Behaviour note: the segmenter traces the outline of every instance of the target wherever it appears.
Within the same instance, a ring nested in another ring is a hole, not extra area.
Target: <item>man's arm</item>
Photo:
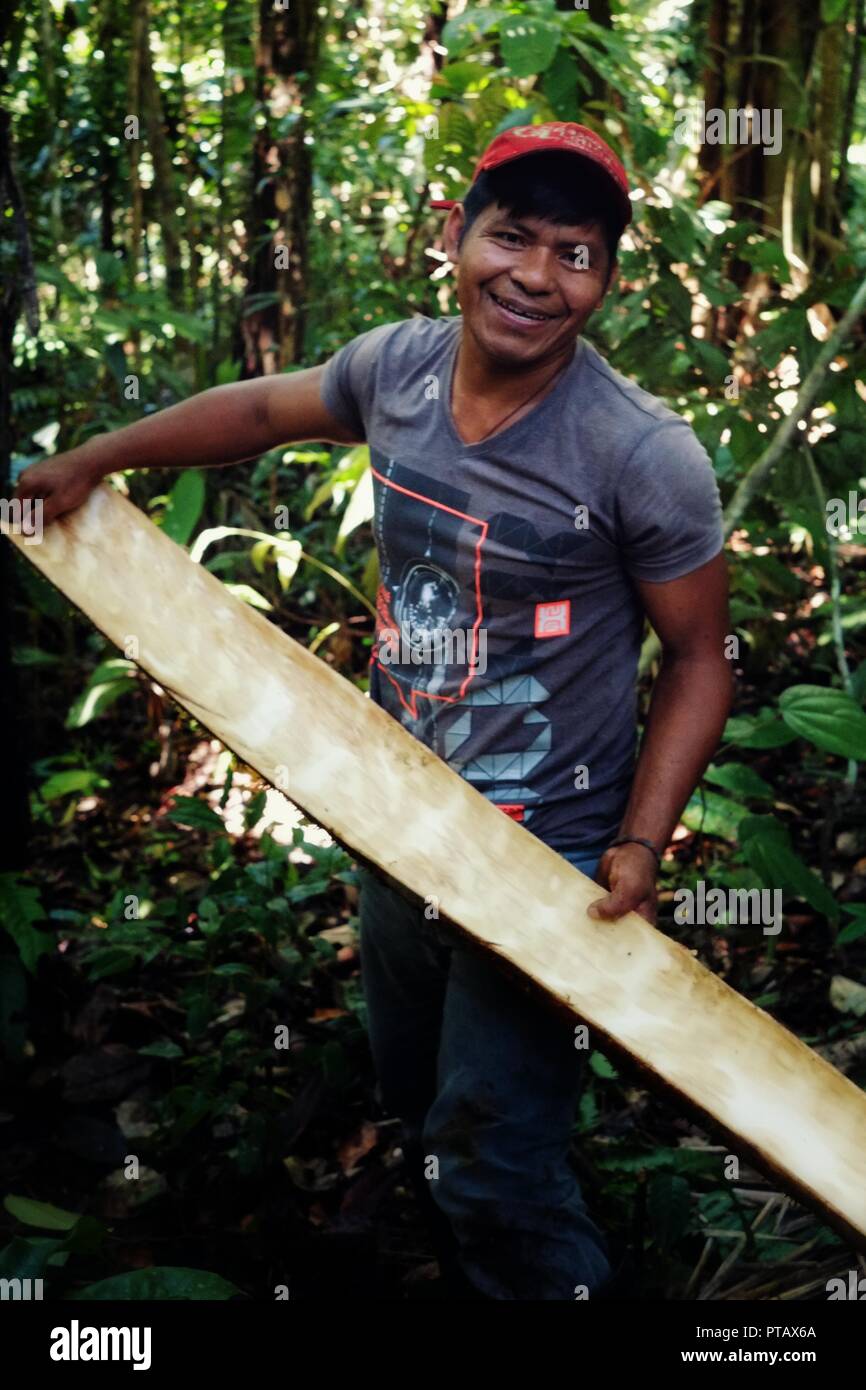
[[[647,615],[663,648],[662,666],[654,688],[631,791],[619,834],[649,839],[661,853],[666,848],[681,813],[718,746],[733,699],[733,665],[724,653],[725,639],[730,633],[727,566],[723,552],[696,570],[669,582],[635,581]],[[654,922],[656,899],[656,862],[647,847],[629,843],[607,851],[599,864],[599,877],[612,890],[607,898],[598,900],[593,916],[616,918],[633,908]]]
[[[221,466],[253,458],[282,443],[312,440],[348,444],[358,442],[324,405],[319,392],[325,365],[213,388],[123,428],[93,438],[73,450],[33,464],[22,472],[15,495],[20,499],[44,499],[43,525],[80,506],[99,481],[111,472],[131,468],[177,468]]]

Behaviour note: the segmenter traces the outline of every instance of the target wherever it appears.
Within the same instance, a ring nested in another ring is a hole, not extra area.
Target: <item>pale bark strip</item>
[[[572,1019],[588,1023],[596,1045],[645,1069],[647,1084],[673,1091],[682,1107],[712,1121],[737,1153],[768,1173],[857,1244],[866,1247],[866,1094],[766,1013],[726,985],[687,950],[632,911],[613,923],[589,918],[586,907],[600,896],[600,887],[495,806],[358,689],[230,593],[123,497],[102,485],[81,509],[48,528],[41,544],[26,546],[21,535],[13,541],[118,646],[137,637],[142,667],[246,763],[288,794],[296,805],[415,900],[435,899],[441,921]]]

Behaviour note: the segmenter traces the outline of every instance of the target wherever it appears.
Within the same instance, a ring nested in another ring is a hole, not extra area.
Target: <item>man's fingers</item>
[[[612,891],[605,897],[593,901],[588,908],[588,912],[591,917],[609,920],[616,919],[630,909],[632,904],[626,895]]]
[[[593,918],[605,920],[615,920],[632,910],[636,911],[646,919],[651,925],[655,925],[656,910],[655,904],[650,899],[619,889],[611,892],[605,897],[593,901],[588,907],[588,914]]]

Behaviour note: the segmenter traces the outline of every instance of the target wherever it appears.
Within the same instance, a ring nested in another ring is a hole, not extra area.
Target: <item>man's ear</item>
[[[462,203],[457,203],[449,212],[443,230],[443,240],[446,255],[452,264],[456,264],[459,258],[458,241],[465,225],[465,213]]]

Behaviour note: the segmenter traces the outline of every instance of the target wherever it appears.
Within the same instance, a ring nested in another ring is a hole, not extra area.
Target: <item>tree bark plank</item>
[[[601,1045],[640,1064],[648,1085],[674,1092],[680,1106],[706,1117],[731,1141],[732,1151],[748,1157],[857,1245],[866,1246],[866,1094],[799,1039],[708,971],[690,952],[632,912],[615,923],[596,922],[585,911],[599,887],[491,803],[352,685],[230,593],[118,493],[101,485],[82,508],[49,528],[38,546],[11,537],[22,552],[119,647],[137,637],[140,665],[212,732],[350,850],[420,899],[435,895],[442,918],[556,1005],[595,1030]]]

